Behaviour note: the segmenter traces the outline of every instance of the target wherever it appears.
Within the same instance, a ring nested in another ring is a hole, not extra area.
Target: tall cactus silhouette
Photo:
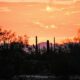
[[[38,39],[36,35],[35,41],[36,45],[35,49],[36,47],[36,53],[38,53]]]
[[[53,51],[53,44],[51,42],[50,46],[50,50]]]
[[[47,40],[47,53],[49,53],[50,49],[49,40]]]
[[[54,38],[54,53],[55,51],[55,36]]]

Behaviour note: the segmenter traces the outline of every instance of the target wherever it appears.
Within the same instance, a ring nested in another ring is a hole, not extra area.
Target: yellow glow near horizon
[[[71,4],[67,6],[66,6],[62,4],[51,4],[51,5],[47,3],[0,3],[0,26],[2,26],[6,29],[12,30],[14,32],[19,35],[23,35],[27,34],[28,35],[30,39],[29,38],[29,43],[31,44],[35,42],[35,39],[34,41],[36,34],[39,38],[39,43],[40,41],[42,42],[46,41],[48,38],[51,42],[52,41],[54,36],[56,37],[56,42],[60,42],[64,37],[66,38],[74,36],[79,28],[80,28],[80,3]]]

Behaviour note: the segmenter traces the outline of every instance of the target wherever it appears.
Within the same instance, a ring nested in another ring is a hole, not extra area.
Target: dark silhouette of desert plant
[[[0,29],[0,33],[1,33],[0,37],[1,41],[5,44],[5,43],[9,43],[13,41],[11,40],[15,37],[15,33],[12,33],[12,31],[6,30],[4,30]]]
[[[54,54],[55,52],[55,36],[54,39],[53,43],[54,41]]]
[[[73,42],[75,42],[80,43],[80,29],[79,29],[75,37],[73,38]]]
[[[51,52],[50,51],[50,47],[49,40],[47,40],[47,53]]]
[[[23,39],[24,37],[23,41],[24,45],[28,46],[29,45],[28,40],[29,37],[26,35],[24,35]]]
[[[35,45],[36,43],[35,49],[37,55],[38,53],[38,39],[36,35],[35,40]]]

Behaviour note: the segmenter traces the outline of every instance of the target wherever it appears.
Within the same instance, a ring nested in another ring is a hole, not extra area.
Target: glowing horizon
[[[39,42],[44,42],[48,39],[52,42],[53,42],[53,38],[56,37],[56,42],[59,42],[65,38],[71,38],[76,35],[77,30],[80,28],[80,4],[79,2],[77,3],[78,0],[76,0],[76,2],[74,4],[64,5],[65,3],[64,1],[64,4],[57,4],[51,3],[53,4],[47,3],[32,3],[34,2],[28,3],[12,3],[14,2],[10,3],[6,2],[7,3],[1,2],[0,1],[0,26],[3,26],[3,28],[11,30],[14,32],[15,32],[20,35],[25,35],[26,33],[29,37],[29,43],[32,44],[34,43],[35,36],[38,36],[39,38]],[[4,0],[5,1],[10,1],[8,0]],[[0,0],[1,1],[3,1],[1,0]]]

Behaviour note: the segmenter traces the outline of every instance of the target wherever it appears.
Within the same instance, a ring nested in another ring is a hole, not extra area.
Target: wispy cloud
[[[58,28],[56,26],[52,24],[53,25],[46,25],[45,28],[48,29],[53,29]]]
[[[44,24],[40,22],[37,21],[32,23],[38,25],[41,27],[48,29],[53,29],[58,28],[53,24]]]
[[[65,16],[66,15],[78,14],[79,13],[80,15],[80,11],[69,11],[65,12]]]
[[[49,0],[0,0],[0,1],[7,2],[49,2]],[[65,3],[66,4],[73,3],[77,1],[80,1],[78,0],[54,0],[50,1],[58,4],[64,4]]]
[[[54,3],[59,4],[71,4],[77,2],[79,0],[54,0]]]
[[[39,25],[40,27],[44,27],[44,24],[38,21],[33,21],[33,24]]]
[[[10,12],[12,10],[7,7],[0,7],[0,12]]]
[[[63,11],[65,9],[63,8],[59,8],[48,6],[47,6],[42,10],[45,11],[50,12],[54,12]]]

